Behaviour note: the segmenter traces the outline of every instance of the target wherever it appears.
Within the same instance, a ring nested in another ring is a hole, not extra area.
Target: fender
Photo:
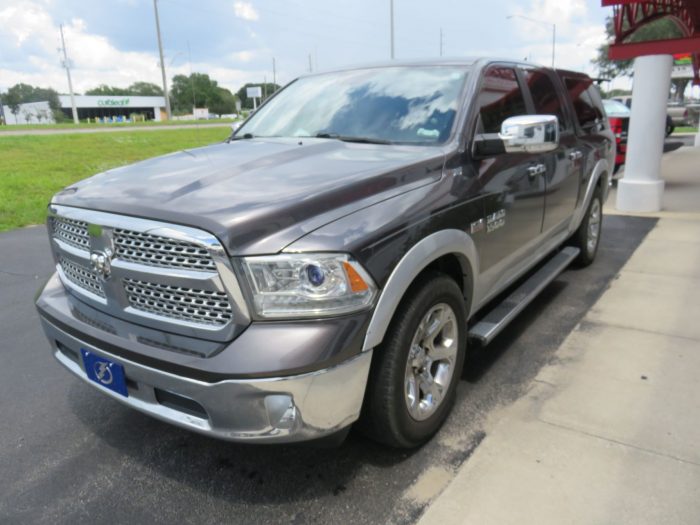
[[[362,350],[367,351],[372,349],[381,343],[388,327],[400,302],[408,288],[418,275],[431,263],[444,255],[453,254],[462,256],[469,263],[472,280],[476,279],[479,274],[478,256],[475,244],[469,235],[463,231],[456,229],[448,229],[434,233],[424,238],[413,246],[400,260],[389,277],[376,306],[369,325]],[[471,306],[473,303],[475,284],[468,291]]]
[[[593,193],[601,177],[605,177],[602,200],[604,204],[607,199],[609,191],[610,177],[611,170],[606,159],[600,159],[596,164],[588,181],[584,198],[581,204],[575,211],[572,217],[569,228],[569,233],[573,233],[577,230],[581,223],[592,198]]]

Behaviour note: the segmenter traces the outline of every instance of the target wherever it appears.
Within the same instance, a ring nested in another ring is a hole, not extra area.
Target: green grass
[[[674,133],[695,133],[699,132],[697,128],[689,127],[685,127],[681,126],[683,127],[676,127],[674,131]]]
[[[188,129],[141,132],[72,134],[11,136],[0,137],[0,231],[45,222],[46,207],[52,195],[62,188],[82,179],[105,170],[166,153],[222,141],[228,136],[229,130],[225,128]]]
[[[58,129],[62,130],[77,129],[108,128],[112,128],[117,127],[121,128],[138,127],[162,127],[184,125],[200,125],[235,122],[238,119],[213,119],[211,120],[200,120],[178,121],[174,120],[157,122],[152,121],[129,123],[114,123],[110,124],[90,123],[82,122],[76,125],[71,122],[66,122],[55,124],[32,124],[10,125],[0,126],[0,133],[6,132],[37,129],[41,130]],[[14,116],[10,115],[10,122]]]

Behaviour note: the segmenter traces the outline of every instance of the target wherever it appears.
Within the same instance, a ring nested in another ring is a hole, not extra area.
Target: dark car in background
[[[625,162],[627,143],[628,130],[631,111],[624,103],[614,99],[604,99],[603,103],[611,129],[615,136],[617,150],[615,158],[614,173],[618,172],[620,168]]]

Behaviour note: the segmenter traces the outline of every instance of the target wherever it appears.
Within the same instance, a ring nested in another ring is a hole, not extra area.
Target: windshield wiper
[[[316,133],[315,138],[324,138],[335,139],[340,140],[346,142],[361,143],[374,144],[383,144],[385,145],[392,144],[392,142],[388,140],[374,138],[370,137],[352,136],[341,135],[337,133],[329,132]]]
[[[250,133],[244,133],[246,134],[232,136],[229,140],[233,141],[238,140],[251,139],[256,137],[256,136]]]

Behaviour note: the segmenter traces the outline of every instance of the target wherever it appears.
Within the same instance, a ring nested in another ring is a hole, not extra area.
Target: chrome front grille
[[[199,271],[217,271],[213,258],[207,249],[192,243],[171,238],[117,228],[114,233],[115,256],[123,260],[150,266],[169,268],[180,268]]]
[[[59,261],[64,275],[71,283],[100,297],[105,298],[105,291],[101,280],[90,268],[83,266],[63,257],[59,257]]]
[[[83,221],[72,220],[67,218],[55,216],[51,220],[52,233],[54,237],[59,239],[68,244],[76,248],[84,250],[89,250],[89,243],[88,224]]]
[[[144,324],[144,319],[154,329],[217,341],[229,341],[250,323],[250,317],[237,280],[225,251],[217,239],[204,231],[183,226],[95,211],[52,205],[48,224],[59,273],[66,287],[85,302],[109,315]]]
[[[189,322],[216,325],[224,325],[232,321],[232,311],[226,293],[151,283],[132,279],[124,279],[124,288],[130,304],[133,308],[156,315]]]

